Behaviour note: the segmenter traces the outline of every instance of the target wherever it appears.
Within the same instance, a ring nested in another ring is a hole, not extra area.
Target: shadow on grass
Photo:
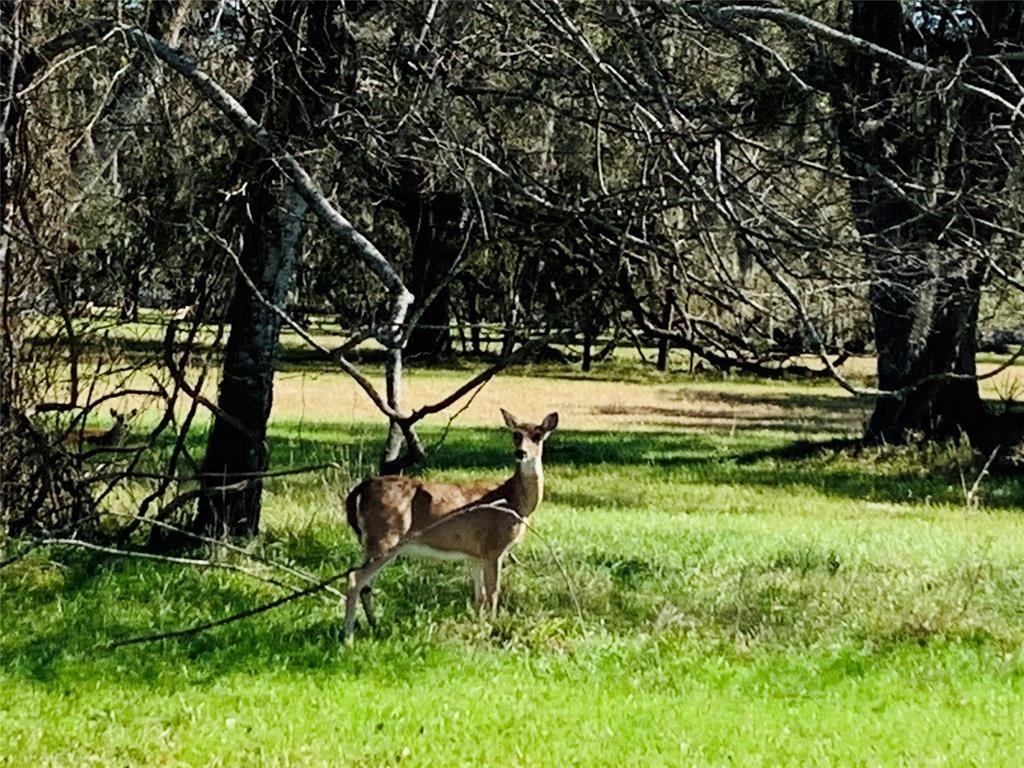
[[[452,619],[472,632],[471,579],[458,564],[394,564],[377,582],[385,615],[375,641],[347,650],[339,645],[340,614],[337,599],[304,598],[265,615],[185,639],[109,651],[102,644],[119,638],[178,628],[256,606],[279,595],[273,588],[237,575],[63,552],[37,566],[49,573],[35,585],[4,576],[2,662],[9,676],[62,686],[70,679],[103,679],[160,689],[180,687],[183,674],[191,684],[206,684],[233,673],[331,669],[340,673],[393,680],[413,676],[466,649],[436,638],[437,623]],[[688,487],[774,488],[797,497],[810,488],[827,496],[903,504],[925,498],[959,504],[959,478],[948,471],[925,472],[918,466],[857,459],[827,451],[781,462],[770,453],[792,444],[786,437],[749,432],[729,437],[713,431],[599,432],[560,430],[553,435],[546,452],[550,494],[557,503],[598,508],[612,501],[623,510],[652,508],[654,495],[668,487],[682,510],[687,507]],[[648,624],[665,601],[686,599],[685,579],[661,561],[594,549],[568,554],[569,570],[583,587],[584,613],[594,621],[627,631]],[[723,601],[681,605],[699,625],[747,634],[785,637],[796,631],[814,603],[813,583],[798,581],[794,589],[769,581]],[[345,456],[374,455],[382,434],[373,425],[311,424],[278,423],[271,436],[274,469],[287,469]],[[359,561],[358,547],[338,514],[336,525],[266,533],[264,544],[274,554],[326,577]],[[427,469],[439,475],[505,476],[511,467],[511,442],[503,429],[455,427]],[[515,636],[543,635],[545,616],[570,616],[565,590],[528,575],[542,549],[524,556],[528,574],[510,573],[509,621],[517,622]],[[803,579],[845,577],[844,553],[802,545],[767,553],[755,566],[756,572]],[[267,484],[281,493],[323,495],[322,476],[299,475]],[[987,506],[1021,506],[1024,486],[1019,478],[992,480],[1004,495],[987,499]],[[723,534],[690,535],[684,550],[674,552],[672,566],[695,559]],[[439,429],[423,430],[429,446],[440,437]],[[916,637],[893,635],[895,646],[917,641]],[[556,578],[549,562],[543,578]]]
[[[469,606],[473,583],[465,571],[452,564],[434,564],[430,569],[399,562],[386,570],[379,581],[384,597],[384,621],[372,634],[379,642],[343,646],[341,642],[342,609],[334,595],[306,596],[259,616],[187,637],[112,649],[106,646],[113,641],[188,627],[260,605],[283,594],[268,586],[233,574],[64,551],[47,562],[61,571],[62,579],[46,589],[5,589],[6,628],[0,647],[0,659],[6,674],[41,683],[61,684],[69,674],[156,688],[177,686],[183,673],[191,684],[203,684],[229,674],[332,668],[358,676],[412,677],[422,670],[423,655],[448,653],[436,643],[407,643],[409,636],[423,635],[424,625],[451,618],[469,622],[475,620]],[[336,571],[324,565],[323,577],[358,561],[354,541],[338,547]]]
[[[378,587],[381,626],[348,648],[340,643],[341,614],[336,599],[304,598],[262,615],[190,637],[110,650],[104,646],[113,640],[188,626],[264,603],[277,595],[272,588],[233,574],[69,553],[49,561],[63,576],[47,588],[14,590],[5,585],[6,626],[0,645],[5,676],[66,690],[84,681],[89,687],[141,687],[158,693],[214,684],[225,677],[299,672],[378,680],[387,685],[413,680],[428,670],[461,665],[474,650],[574,648],[578,629],[571,619],[573,607],[553,567],[535,547],[510,572],[502,614],[494,622],[478,623],[469,605],[473,588],[467,572],[454,563],[397,563],[383,572]],[[692,582],[701,572],[700,557],[684,565],[676,557],[626,557],[599,549],[569,553],[565,564],[575,581],[587,631],[612,629],[621,636],[650,630],[663,616],[683,618],[682,633],[698,628],[707,643],[730,645],[736,637],[776,651],[806,647],[848,619],[847,607],[819,597],[823,591],[843,593],[871,574],[855,568],[847,572],[834,551],[799,545],[756,557],[708,580]],[[854,623],[840,631],[855,633],[859,658],[964,636],[981,644],[1000,643],[1011,650],[1017,643],[995,634],[971,635],[978,616],[953,615],[934,627],[903,622],[897,614],[875,614],[872,602],[853,603]],[[338,540],[338,569],[355,559],[354,543]],[[1005,589],[1006,610],[1012,613],[1012,589]]]
[[[860,431],[866,414],[862,403],[847,396],[824,393],[754,392],[727,392],[698,389],[675,389],[662,396],[678,404],[669,406],[611,404],[597,407],[594,411],[601,415],[633,418],[648,426],[684,428],[732,433],[750,431],[778,431],[790,433],[826,433],[845,435]]]
[[[693,485],[768,488],[799,494],[811,490],[832,498],[892,504],[919,504],[926,498],[935,503],[956,505],[964,503],[959,470],[953,465],[922,467],[917,460],[886,461],[868,453],[860,457],[843,452],[845,441],[797,442],[763,434],[738,435],[728,438],[715,431],[596,432],[559,430],[552,435],[544,453],[550,499],[567,505],[599,507],[610,504],[622,509],[651,507],[650,490],[678,485],[679,506],[685,510],[687,488]],[[496,483],[512,472],[512,445],[503,429],[454,427],[423,469],[435,477],[455,476],[494,477]],[[322,422],[304,427],[303,438],[277,436],[295,431],[288,425],[280,425],[271,442],[275,467],[311,465],[333,456],[374,457],[380,434]],[[986,506],[990,508],[1014,508],[1024,505],[1024,478],[1003,477],[989,479]],[[424,443],[432,447],[439,438],[438,429],[423,430]],[[786,458],[791,447],[796,458]],[[363,470],[373,471],[364,460]]]

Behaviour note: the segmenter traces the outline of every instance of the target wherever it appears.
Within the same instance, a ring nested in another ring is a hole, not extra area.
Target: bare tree
[[[261,482],[258,476],[270,466],[266,434],[272,404],[274,368],[282,320],[272,307],[284,305],[292,288],[309,204],[261,146],[246,145],[238,152],[236,185],[242,189],[233,218],[240,237],[239,269],[228,314],[229,330],[218,399],[219,414],[215,417],[202,466],[203,484],[208,487],[231,485],[241,478],[255,478],[239,490],[203,494],[194,526],[203,533],[251,534],[259,529]],[[241,105],[281,146],[300,146],[317,135],[320,122],[332,111],[332,91],[339,77],[345,82],[346,38],[338,24],[339,3],[277,2],[258,35],[259,56],[253,63],[254,77]]]
[[[1000,238],[1000,220],[1006,210],[999,200],[1021,156],[1017,117],[994,100],[972,92],[949,91],[950,81],[937,73],[916,73],[903,63],[879,61],[877,57],[853,49],[834,97],[844,166],[850,174],[851,201],[871,277],[871,306],[878,359],[878,387],[891,393],[879,397],[868,428],[871,439],[899,443],[914,433],[932,436],[984,433],[986,420],[976,380],[979,304],[983,285],[992,278],[993,240]],[[1020,3],[989,2],[960,7],[920,4],[908,10],[896,0],[889,2],[854,2],[852,8],[850,34],[900,55],[935,65],[957,66],[948,76],[980,83],[1011,100],[1021,99],[1019,53],[1024,45],[1024,20]],[[1019,54],[1005,63],[994,57]]]

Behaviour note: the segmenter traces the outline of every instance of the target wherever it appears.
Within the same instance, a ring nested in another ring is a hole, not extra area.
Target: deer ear
[[[558,426],[558,416],[557,412],[552,412],[545,417],[540,426],[546,432],[551,432]]]
[[[518,424],[514,416],[502,408],[500,410],[504,420],[505,424],[509,429],[514,430],[518,428]]]

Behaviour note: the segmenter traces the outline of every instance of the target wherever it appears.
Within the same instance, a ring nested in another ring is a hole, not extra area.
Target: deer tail
[[[348,523],[360,540],[363,534],[358,523],[358,514],[360,497],[368,481],[364,480],[352,489],[345,499],[345,504]]]

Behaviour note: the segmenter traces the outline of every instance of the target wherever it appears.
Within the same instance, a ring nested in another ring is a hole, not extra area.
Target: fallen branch
[[[160,528],[185,537],[231,551],[262,564],[279,569],[291,575],[310,583],[317,583],[317,577],[310,573],[262,556],[224,540],[208,536],[156,519],[123,513],[110,512],[109,516],[132,519],[151,526]],[[344,594],[333,589],[326,590],[338,597],[344,597]]]
[[[98,647],[110,650],[126,646],[168,639],[172,639],[191,636],[207,630],[228,624],[266,612],[296,599],[310,595],[322,590],[341,579],[346,577],[356,568],[352,568],[342,573],[336,574],[329,578],[302,590],[294,592],[270,602],[232,615],[184,629],[155,634],[134,637],[112,642]]]
[[[121,549],[102,545],[82,540],[69,538],[45,538],[38,541],[38,546],[55,546],[79,548],[111,555],[205,568],[216,568],[238,572],[284,589],[292,589],[291,586],[270,577],[264,576],[252,570],[236,564],[203,559],[164,555],[147,552]]]
[[[978,494],[982,482],[989,473],[991,466],[995,460],[1001,448],[998,444],[992,451],[977,477],[969,490],[964,489],[965,501],[965,506],[969,509],[979,506],[980,501]],[[963,484],[963,477],[961,472],[961,480]]]
[[[411,532],[386,553],[365,562],[361,565],[333,575],[310,586],[274,600],[237,613],[182,629],[154,634],[137,636],[115,641],[99,646],[107,650],[126,646],[190,636],[264,613],[292,601],[326,589],[331,585],[359,570],[370,565],[377,565],[377,571],[400,555],[407,546],[423,535],[469,512],[484,509],[491,509],[512,514],[530,530],[536,532],[526,519],[504,504],[504,499],[494,503],[467,506],[448,515],[415,532]],[[576,610],[579,621],[583,621],[582,611],[567,572],[560,560],[556,556],[556,562],[565,579]]]

